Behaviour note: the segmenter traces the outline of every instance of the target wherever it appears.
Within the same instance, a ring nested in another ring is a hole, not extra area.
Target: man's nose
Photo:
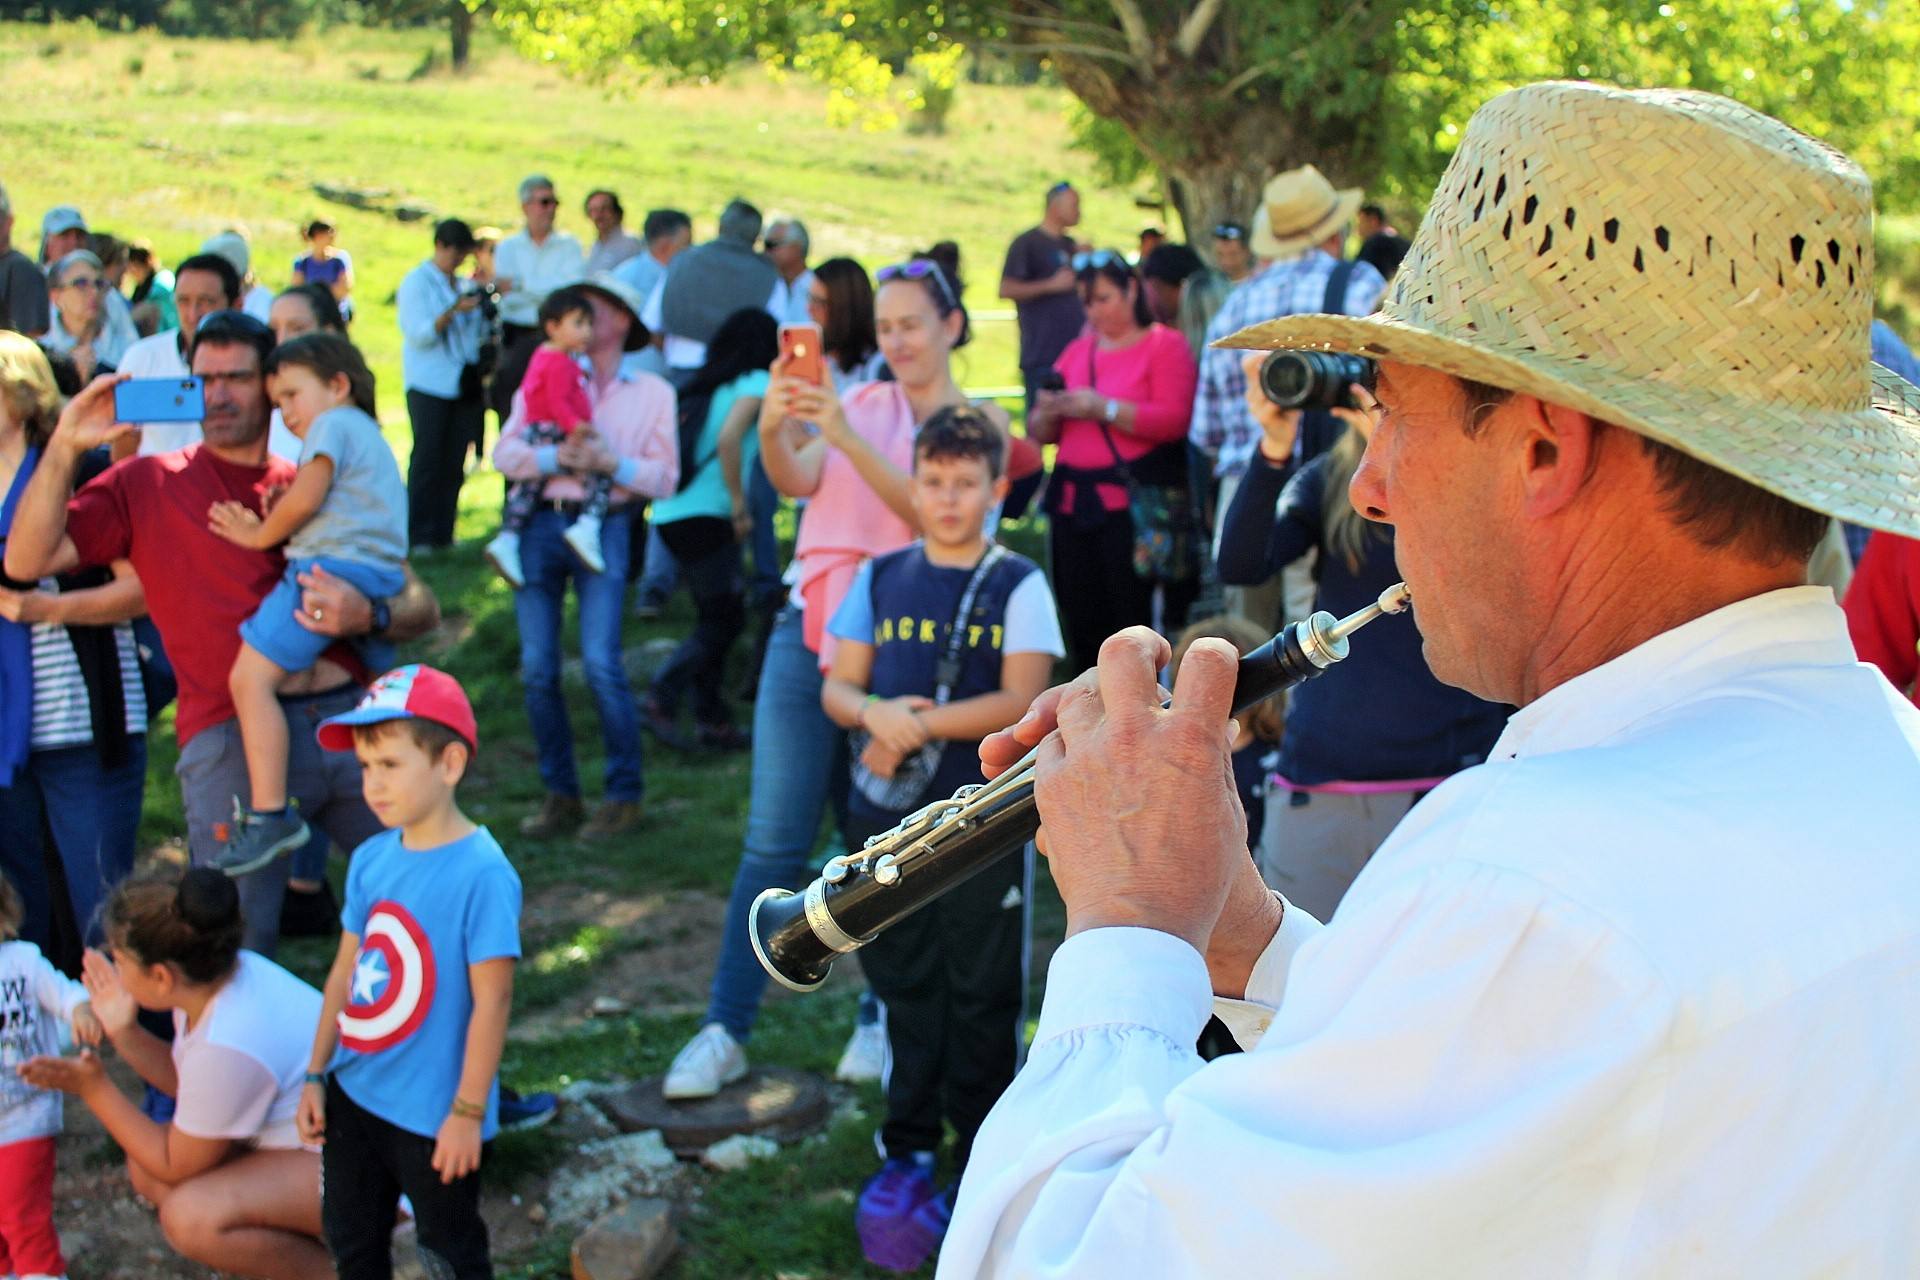
[[[1349,483],[1349,498],[1355,509],[1367,519],[1385,523],[1392,523],[1387,504],[1387,498],[1382,467],[1377,462],[1374,450],[1370,446]]]

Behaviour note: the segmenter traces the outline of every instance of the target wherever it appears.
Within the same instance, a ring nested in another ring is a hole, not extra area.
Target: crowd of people
[[[37,256],[13,248],[13,208],[0,196],[0,907],[0,1028],[0,1273],[61,1274],[50,1196],[58,1091],[80,1098],[126,1152],[129,1177],[181,1254],[239,1275],[381,1276],[401,1197],[451,1276],[490,1275],[479,1193],[483,1145],[501,1126],[550,1116],[551,1097],[521,1098],[496,1081],[520,940],[513,853],[461,814],[454,793],[479,748],[473,713],[455,676],[394,658],[438,624],[438,602],[415,568],[454,542],[463,480],[485,458],[508,483],[485,556],[513,592],[525,708],[544,798],[517,830],[527,840],[671,840],[645,811],[644,735],[679,751],[750,752],[748,812],[704,1022],[664,1075],[667,1099],[707,1099],[740,1079],[766,982],[746,922],[761,893],[805,881],[830,816],[829,851],[856,849],[926,803],[984,778],[981,761],[1046,719],[1055,675],[1107,679],[1130,627],[1167,637],[1150,662],[1172,685],[1190,655],[1251,650],[1289,618],[1358,611],[1408,571],[1403,547],[1364,494],[1384,415],[1368,384],[1327,410],[1284,409],[1263,392],[1259,356],[1215,344],[1251,326],[1298,316],[1365,317],[1380,307],[1411,248],[1381,210],[1305,165],[1273,177],[1248,222],[1222,222],[1196,247],[1149,227],[1134,253],[1078,242],[1081,192],[1058,183],[1005,253],[997,291],[1019,318],[1022,414],[968,397],[952,362],[971,335],[958,247],[946,242],[874,271],[849,256],[814,263],[807,226],[734,199],[698,245],[687,213],[655,208],[632,235],[615,191],[587,195],[588,243],[559,228],[556,184],[537,173],[520,182],[517,231],[443,219],[395,296],[411,449],[404,472],[381,435],[374,378],[353,342],[355,265],[327,221],[309,222],[280,293],[256,280],[246,231],[230,228],[167,271],[149,245],[94,232],[71,205],[45,212]],[[981,1128],[1021,1066],[1035,850],[1029,846],[860,952],[868,985],[840,1074],[885,1082],[878,1169],[857,1197],[853,1229],[874,1266],[912,1271],[941,1248]],[[1325,921],[1427,795],[1488,759],[1521,698],[1509,684],[1450,680],[1408,620],[1370,629],[1343,672],[1242,717],[1228,751],[1246,881]],[[1819,580],[1843,595],[1860,654],[1911,691],[1920,625],[1920,550],[1893,535],[1824,522]],[[134,875],[150,727],[173,703],[190,872]],[[567,593],[605,750],[597,802],[588,809],[561,680]],[[639,692],[624,662],[627,619],[654,616],[684,586],[696,620]],[[198,419],[121,422],[114,396],[127,379],[191,378],[203,397]],[[297,933],[340,938],[324,993],[272,963],[278,939]],[[59,1022],[89,1046],[109,1041],[145,1083],[139,1102],[121,1096],[91,1053],[61,1058]],[[1031,510],[1045,516],[1044,565],[1007,550],[995,529]],[[1911,379],[1919,372],[1891,329],[1875,324],[1873,358]],[[1184,1038],[1209,1058],[1240,1050],[1231,1022]],[[350,855],[342,905],[325,877],[330,851]],[[790,502],[798,537],[785,555],[774,518]]]

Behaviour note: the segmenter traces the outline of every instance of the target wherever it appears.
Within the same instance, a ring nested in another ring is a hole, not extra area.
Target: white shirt
[[[555,289],[578,282],[583,278],[583,253],[580,243],[567,233],[553,229],[540,245],[535,245],[525,227],[498,244],[495,254],[495,274],[509,279],[512,289],[501,296],[499,311],[501,322],[528,327],[538,326],[537,312],[542,301]]]
[[[191,372],[181,350],[181,330],[173,329],[154,334],[133,344],[122,359],[118,371],[138,378],[190,377]],[[203,435],[199,422],[139,423],[141,433],[138,454],[143,456],[169,453],[200,441]],[[288,430],[277,408],[272,411],[269,430],[269,452],[275,456],[297,465],[303,449],[301,441]]]
[[[768,304],[768,312],[781,324],[806,324],[812,322],[808,306],[811,286],[814,280],[814,271],[806,269],[790,283],[783,278],[776,277],[773,293]]]
[[[28,1085],[17,1075],[17,1067],[35,1056],[60,1054],[67,1035],[61,1024],[70,1022],[74,1009],[89,999],[83,985],[59,973],[32,943],[16,940],[0,940],[0,1147],[29,1139],[58,1135],[62,1128],[62,1094]]]
[[[1683,625],[1556,689],[1515,715],[1487,764],[1455,776],[1419,803],[1362,872],[1327,928],[1292,909],[1249,983],[1249,999],[1274,1011],[1254,1051],[1202,1065],[1191,1049],[1211,1005],[1202,957],[1171,935],[1140,929],[1091,929],[1057,951],[1030,1060],[979,1132],[940,1260],[940,1276],[1769,1277],[1920,1276],[1920,857],[1920,714],[1852,653],[1843,617],[1824,588],[1793,588],[1747,600]]]
[[[274,292],[263,285],[256,283],[247,290],[242,300],[242,311],[265,324],[270,323],[270,309],[275,296]]]
[[[458,399],[463,368],[478,361],[487,323],[477,308],[453,316],[444,332],[437,327],[437,318],[460,300],[460,284],[429,257],[404,276],[396,295],[396,318],[402,334],[403,387],[449,400]]]
[[[590,277],[604,271],[609,271],[632,258],[645,252],[646,246],[645,241],[628,233],[622,228],[617,228],[611,237],[604,239],[597,238],[587,252],[584,265],[585,274]]]
[[[242,950],[234,973],[204,1008],[196,1025],[189,1030],[183,1010],[174,1010],[175,1036],[170,1048],[179,1084],[173,1123],[183,1134],[206,1139],[228,1139],[262,1149],[297,1149],[302,1146],[295,1122],[314,1027],[322,1012],[322,993],[266,957]]]

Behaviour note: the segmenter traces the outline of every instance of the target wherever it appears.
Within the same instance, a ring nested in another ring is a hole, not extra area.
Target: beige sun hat
[[[1262,204],[1252,220],[1250,246],[1255,254],[1269,258],[1290,258],[1327,239],[1352,221],[1365,195],[1360,189],[1338,190],[1311,164],[1282,173],[1270,180],[1263,193]]]
[[[1246,328],[1218,345],[1254,349],[1324,349],[1393,360],[1531,394],[1643,433],[1801,505],[1860,524],[1920,537],[1920,390],[1870,362],[1873,263],[1871,184],[1850,159],[1770,118],[1727,98],[1691,91],[1625,91],[1582,83],[1548,82],[1504,93],[1475,113],[1382,308],[1371,317],[1291,316]]]

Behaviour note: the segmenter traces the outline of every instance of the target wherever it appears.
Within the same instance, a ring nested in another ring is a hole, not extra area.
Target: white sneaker
[[[595,574],[605,573],[606,567],[601,548],[602,521],[597,517],[583,515],[577,518],[568,528],[563,536],[564,540],[586,566]]]
[[[522,589],[525,583],[520,554],[520,539],[518,534],[510,531],[501,531],[484,549],[485,557],[505,581],[516,590]]]
[[[709,1023],[678,1053],[669,1068],[663,1083],[663,1096],[671,1101],[713,1097],[723,1087],[744,1078],[748,1071],[744,1049],[720,1023]]]
[[[856,1024],[835,1072],[835,1079],[856,1083],[883,1080],[889,1065],[890,1045],[884,1025],[879,1022]]]

